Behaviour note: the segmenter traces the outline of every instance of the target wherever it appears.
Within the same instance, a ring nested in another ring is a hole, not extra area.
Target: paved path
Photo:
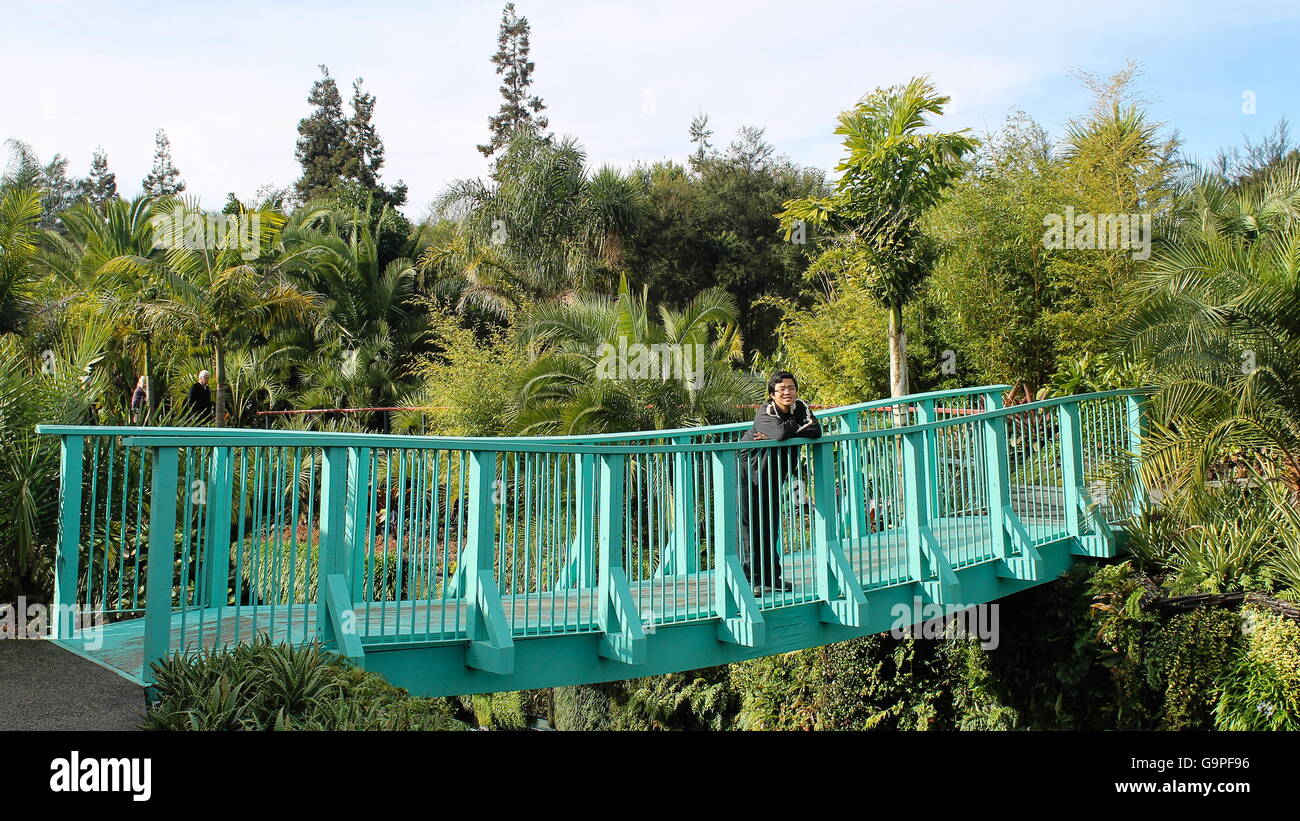
[[[0,731],[62,730],[81,731],[138,729],[145,707],[143,688],[69,651],[43,640],[0,640]]]

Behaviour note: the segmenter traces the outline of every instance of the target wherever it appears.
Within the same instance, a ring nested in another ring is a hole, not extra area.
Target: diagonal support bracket
[[[637,611],[623,568],[619,567],[608,569],[608,590],[602,592],[605,597],[602,616],[602,626],[605,631],[600,640],[599,656],[629,664],[642,664],[646,658],[647,639],[640,615]]]
[[[854,627],[863,627],[867,620],[867,600],[855,573],[845,554],[842,543],[838,541],[828,541],[826,547],[826,569],[830,600],[822,602],[819,609],[821,622]]]
[[[515,650],[499,594],[494,581],[485,574],[479,576],[474,597],[475,604],[467,630],[470,639],[465,658],[466,666],[488,672],[504,675],[513,674]]]
[[[1091,492],[1085,485],[1079,485],[1076,490],[1079,512],[1090,526],[1090,533],[1081,535],[1071,550],[1072,554],[1103,558],[1111,558],[1118,554],[1117,540],[1113,530],[1102,514],[1099,505],[1093,500]]]
[[[343,574],[333,573],[326,576],[325,600],[329,621],[338,653],[348,659],[350,663],[365,670],[365,653],[363,645],[356,631],[356,617],[352,607],[347,583]]]
[[[1009,505],[1003,505],[1002,510],[1001,524],[1019,555],[999,559],[997,577],[1031,581],[1040,581],[1042,570],[1042,559],[1021,519]]]
[[[725,588],[721,593],[725,598],[727,614],[720,619],[716,634],[719,641],[755,648],[765,642],[765,624],[758,602],[754,597],[738,557],[734,555],[726,555],[718,570],[717,584]]]
[[[960,602],[960,583],[954,572],[949,559],[928,525],[920,525],[921,549],[937,579],[921,583],[934,602],[941,604]]]

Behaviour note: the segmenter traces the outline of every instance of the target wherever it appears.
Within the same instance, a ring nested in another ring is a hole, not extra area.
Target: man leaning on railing
[[[742,451],[739,474],[740,543],[742,564],[757,597],[768,591],[792,591],[793,584],[782,579],[783,570],[777,542],[780,528],[780,488],[794,471],[798,453],[795,448],[763,448]],[[758,408],[752,428],[742,437],[741,441],[786,440],[797,437],[816,439],[822,435],[821,425],[806,402],[798,397],[798,383],[789,371],[780,371],[773,374],[767,385],[768,401]]]

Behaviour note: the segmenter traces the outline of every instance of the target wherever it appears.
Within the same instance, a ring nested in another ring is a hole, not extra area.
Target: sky
[[[870,91],[926,74],[951,101],[936,128],[984,133],[999,126],[1013,109],[1023,110],[1059,138],[1070,118],[1086,114],[1092,97],[1076,72],[1110,76],[1132,59],[1142,66],[1136,87],[1152,118],[1179,132],[1187,156],[1208,161],[1221,148],[1258,138],[1300,112],[1300,5],[1293,2],[999,2],[778,2],[517,0],[515,9],[530,22],[534,92],[546,103],[551,131],[579,139],[592,167],[687,158],[689,122],[698,112],[708,113],[715,146],[725,146],[743,124],[760,126],[776,149],[798,163],[832,170],[843,152],[834,132],[836,116]],[[449,181],[486,174],[489,162],[474,147],[489,138],[487,120],[502,102],[492,63],[503,3],[436,0],[417,2],[107,2],[0,0],[0,18],[10,32],[0,53],[0,138],[25,141],[46,161],[57,152],[70,159],[69,174],[85,176],[95,147],[103,146],[123,196],[134,196],[152,163],[155,130],[166,129],[181,177],[206,208],[220,208],[229,192],[249,198],[263,185],[290,186],[301,172],[294,156],[297,122],[311,111],[305,98],[326,64],[347,101],[357,77],[378,100],[374,121],[387,151],[382,181],[409,185],[408,216],[420,218]]]

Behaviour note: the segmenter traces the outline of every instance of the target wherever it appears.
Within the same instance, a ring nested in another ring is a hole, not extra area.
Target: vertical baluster
[[[171,606],[175,550],[178,447],[156,447],[151,449],[153,462],[146,595],[146,607],[143,642],[142,680],[151,685],[155,680],[151,664],[167,655],[171,646]]]

